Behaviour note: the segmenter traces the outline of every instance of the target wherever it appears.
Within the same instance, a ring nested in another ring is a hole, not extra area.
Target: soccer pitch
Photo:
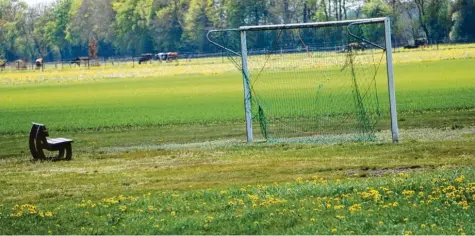
[[[474,234],[475,158],[475,53],[473,45],[454,45],[416,51],[400,50],[394,52],[397,106],[402,143],[394,144],[390,142],[387,85],[382,73],[376,76],[378,96],[383,113],[378,126],[376,142],[360,143],[245,143],[242,76],[225,58],[207,58],[163,64],[106,66],[88,69],[65,66],[62,70],[50,65],[45,71],[7,71],[0,74],[0,199],[0,234],[378,234]],[[46,123],[52,136],[73,138],[74,159],[69,162],[29,162],[28,133],[32,121]],[[263,75],[284,81],[286,76],[277,69]],[[354,104],[342,103],[336,96],[333,110],[344,109]],[[296,113],[290,102],[280,111],[283,115]],[[288,91],[288,99],[311,94]],[[339,70],[338,64],[324,65],[326,71]],[[300,68],[302,77],[315,73],[308,68]],[[265,91],[273,94],[277,88],[267,86]],[[330,86],[323,88],[329,91],[339,88]],[[316,88],[301,87],[309,92]]]

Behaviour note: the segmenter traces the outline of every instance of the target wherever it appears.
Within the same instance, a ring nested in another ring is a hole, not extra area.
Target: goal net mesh
[[[243,73],[246,83],[250,85],[254,127],[260,127],[260,133],[266,140],[276,142],[280,141],[317,142],[340,140],[350,140],[361,141],[374,140],[378,122],[382,115],[378,90],[382,90],[387,78],[384,45],[384,24],[354,24],[347,26],[250,31],[246,32],[248,76]],[[228,48],[233,48],[236,52],[240,52],[239,32],[233,31],[222,33],[222,42]],[[241,58],[236,54],[228,51],[229,57],[240,70],[242,70]]]

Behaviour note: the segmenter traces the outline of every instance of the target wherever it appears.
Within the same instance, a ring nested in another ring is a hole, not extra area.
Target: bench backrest
[[[47,141],[46,137],[50,136],[49,135],[48,131],[45,125],[36,123],[32,123],[32,127],[30,131],[29,141],[29,145],[30,151],[33,157],[36,158],[41,158],[41,154],[44,156],[42,148],[47,145]]]

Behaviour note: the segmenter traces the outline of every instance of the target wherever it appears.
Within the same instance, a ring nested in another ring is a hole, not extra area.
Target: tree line
[[[393,40],[401,42],[410,42],[417,38],[425,38],[433,42],[464,41],[475,41],[475,0],[57,0],[53,3],[30,6],[21,0],[0,0],[0,58],[11,60],[22,58],[28,60],[40,57],[50,60],[62,60],[91,54],[91,46],[94,54],[104,57],[138,55],[148,52],[173,51],[198,53],[216,51],[215,47],[207,42],[206,34],[209,29],[222,28],[233,28],[245,25],[299,23],[390,16],[392,21]]]

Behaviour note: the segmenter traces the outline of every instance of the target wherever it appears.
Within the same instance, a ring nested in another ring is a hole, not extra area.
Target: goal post
[[[393,68],[390,23],[389,18],[373,18],[366,19],[309,23],[250,26],[243,26],[237,29],[209,31],[208,36],[213,33],[224,33],[221,37],[223,41],[219,43],[209,38],[210,42],[229,52],[230,57],[240,57],[239,62],[234,58],[233,62],[242,72],[243,78],[247,141],[251,143],[254,139],[253,123],[260,126],[262,137],[268,140],[273,139],[302,140],[311,142],[316,140],[347,139],[352,135],[358,139],[373,139],[381,113],[377,81],[386,76],[389,101],[381,106],[389,108],[392,139],[396,144],[399,140]],[[384,56],[386,65],[385,73],[378,72]],[[239,46],[237,46],[235,37],[239,37]]]

